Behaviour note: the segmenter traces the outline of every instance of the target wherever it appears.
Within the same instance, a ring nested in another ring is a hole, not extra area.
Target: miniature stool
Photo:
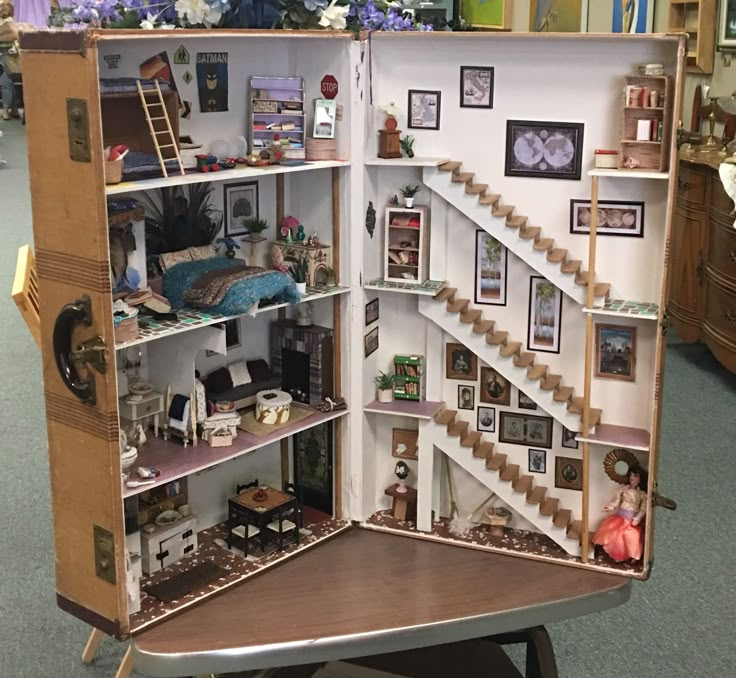
[[[416,489],[406,486],[406,492],[398,492],[399,484],[396,483],[385,489],[385,494],[393,498],[392,511],[394,518],[404,521],[415,519],[416,515],[417,493]]]

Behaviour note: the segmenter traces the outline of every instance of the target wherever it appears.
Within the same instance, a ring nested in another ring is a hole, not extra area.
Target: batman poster
[[[228,53],[206,52],[208,53],[197,53],[196,69],[201,113],[228,111]]]

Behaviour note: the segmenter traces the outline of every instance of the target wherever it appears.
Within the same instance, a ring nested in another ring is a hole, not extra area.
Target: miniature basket
[[[136,311],[135,315],[120,319],[114,317],[114,334],[116,343],[122,343],[134,340],[139,337],[139,329],[137,313]]]
[[[123,159],[117,159],[119,160],[105,162],[105,183],[109,185],[112,184],[117,184],[122,181],[123,163]]]
[[[215,430],[210,436],[208,440],[209,446],[213,448],[230,446],[233,442],[233,436],[228,429],[224,428]]]

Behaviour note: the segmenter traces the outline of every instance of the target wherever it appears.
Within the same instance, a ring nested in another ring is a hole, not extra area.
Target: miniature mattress
[[[104,78],[100,79],[100,94],[121,93],[137,93],[137,83],[139,80],[144,90],[149,90],[155,88],[155,81],[152,79],[125,77],[119,78]],[[159,86],[162,92],[170,89],[170,84],[164,80],[158,79]]]
[[[297,303],[300,298],[295,285],[291,277],[278,271],[265,271],[261,269],[257,275],[244,275],[237,280],[228,282],[228,290],[217,304],[206,307],[209,312],[225,315],[238,315],[246,313],[262,300],[271,300],[277,302]],[[216,271],[223,271],[233,268],[233,260],[223,257],[179,263],[164,272],[163,287],[164,295],[175,310],[188,307],[185,296],[195,285],[200,278]]]

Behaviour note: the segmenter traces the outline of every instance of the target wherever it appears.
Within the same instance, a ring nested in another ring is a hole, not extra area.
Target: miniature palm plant
[[[414,154],[413,147],[415,142],[415,138],[410,135],[406,135],[400,138],[400,143],[401,151],[409,158],[413,158]]]
[[[406,207],[411,208],[413,205],[414,197],[421,191],[421,187],[418,185],[414,185],[408,184],[400,189]]]
[[[379,370],[379,375],[373,379],[377,386],[377,398],[379,402],[392,402],[393,398],[393,392],[392,390],[395,378],[395,375],[391,374],[387,374]]]
[[[289,268],[289,273],[296,284],[298,292],[303,295],[306,293],[306,286],[308,270],[307,258],[300,258],[293,262],[292,262]]]
[[[249,234],[254,235],[258,235],[267,229],[270,226],[266,220],[252,217],[242,219],[242,226],[247,230]]]

